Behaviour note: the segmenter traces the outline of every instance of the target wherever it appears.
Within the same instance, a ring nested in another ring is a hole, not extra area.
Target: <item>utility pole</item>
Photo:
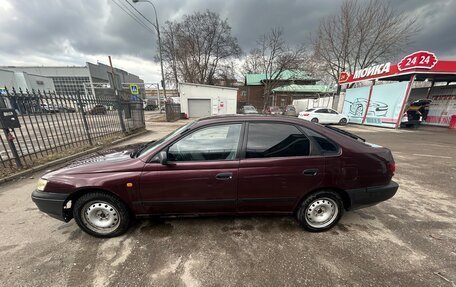
[[[157,32],[158,41],[159,45],[159,53],[161,70],[161,74],[162,78],[161,83],[164,91],[163,92],[165,100],[166,102],[166,88],[164,72],[163,63],[162,50],[161,37],[160,32],[158,19],[157,12],[155,6],[151,1],[147,0],[131,0],[134,2],[132,3],[145,2],[151,4],[154,10],[155,18],[156,22],[155,25],[153,25]]]

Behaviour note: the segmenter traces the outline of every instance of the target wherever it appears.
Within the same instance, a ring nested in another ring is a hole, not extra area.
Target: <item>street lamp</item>
[[[159,27],[158,18],[155,6],[151,1],[147,0],[132,0],[134,4],[135,3],[142,2],[147,2],[152,5],[152,6],[154,10],[156,23],[157,24],[153,25],[157,32],[159,45],[159,53],[161,69],[162,82],[162,86],[164,90],[164,97],[166,101],[166,94],[165,79],[163,66],[162,49],[161,39]],[[160,97],[158,94],[158,100],[160,104]]]

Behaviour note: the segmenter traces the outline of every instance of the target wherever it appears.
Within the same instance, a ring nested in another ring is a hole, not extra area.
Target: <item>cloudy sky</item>
[[[107,56],[112,55],[114,65],[141,76],[146,82],[157,82],[160,78],[159,64],[152,61],[156,46],[156,36],[138,24],[116,5],[114,1],[129,7],[124,0],[0,0],[0,66],[11,65],[84,65],[86,61],[107,63]],[[221,14],[222,18],[227,18],[243,50],[247,52],[253,47],[258,36],[277,26],[283,28],[289,41],[293,43],[305,43],[310,33],[314,32],[320,20],[326,16],[336,13],[342,0],[177,0],[153,0],[156,6],[160,23],[170,20],[178,19],[185,14],[190,14],[195,11],[213,10]],[[412,14],[418,17],[422,27],[412,43],[407,49],[407,53],[423,49],[435,52],[439,58],[456,58],[456,16],[456,0],[394,0],[390,1],[397,11]],[[134,6],[154,22],[152,7],[147,3],[139,3]]]

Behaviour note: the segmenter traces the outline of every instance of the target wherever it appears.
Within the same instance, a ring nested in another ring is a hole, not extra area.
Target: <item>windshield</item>
[[[183,132],[191,127],[195,122],[191,122],[175,130],[171,133],[160,139],[156,141],[152,141],[141,147],[134,153],[135,157],[139,157],[139,156],[147,153],[152,151],[158,146],[162,143]]]

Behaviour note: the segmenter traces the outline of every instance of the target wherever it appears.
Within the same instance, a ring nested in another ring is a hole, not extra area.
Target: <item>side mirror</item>
[[[158,155],[158,159],[159,163],[163,165],[167,165],[168,163],[167,155],[167,151],[161,151]]]
[[[171,166],[175,165],[175,163],[168,161],[167,155],[167,151],[165,150],[166,151],[161,151],[157,156],[158,162],[163,165]]]

